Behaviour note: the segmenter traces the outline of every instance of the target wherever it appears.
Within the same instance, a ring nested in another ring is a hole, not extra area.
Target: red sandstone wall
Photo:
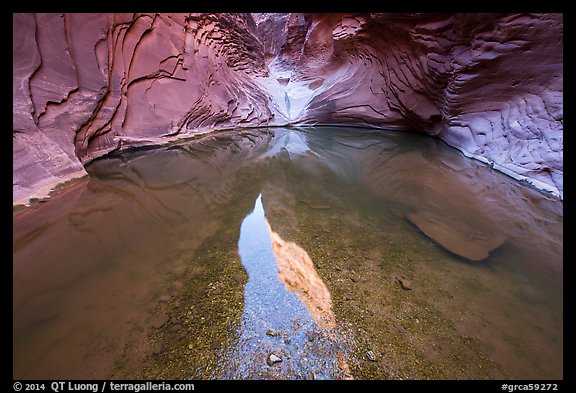
[[[538,187],[563,195],[563,103],[562,99],[563,57],[563,20],[560,14],[212,14],[13,14],[13,123],[14,203],[45,194],[56,183],[85,173],[82,164],[110,151],[132,145],[147,145],[221,128],[291,124],[351,124],[415,130],[438,136],[471,157],[478,158],[517,178],[526,179]]]

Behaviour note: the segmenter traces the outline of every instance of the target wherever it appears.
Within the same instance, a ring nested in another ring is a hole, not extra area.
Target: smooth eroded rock
[[[505,240],[504,236],[495,232],[489,232],[473,227],[466,223],[447,217],[428,212],[414,212],[407,215],[408,220],[415,225],[427,236],[449,251],[472,261],[480,261],[487,258],[492,251],[502,245]]]
[[[559,13],[473,14],[424,13],[318,14],[167,13],[100,14],[78,13],[50,14],[14,13],[13,18],[13,73],[14,205],[32,197],[44,197],[56,183],[86,174],[81,166],[113,150],[163,143],[219,129],[296,124],[345,124],[415,131],[437,136],[469,157],[476,158],[511,176],[563,198],[563,15]],[[330,204],[310,203],[312,209],[329,209]]]

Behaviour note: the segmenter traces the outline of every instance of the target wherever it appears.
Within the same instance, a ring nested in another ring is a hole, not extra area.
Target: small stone
[[[160,314],[153,319],[152,323],[151,323],[154,328],[159,329],[166,324],[169,320],[169,316],[166,314]]]
[[[168,303],[170,300],[171,299],[169,295],[163,295],[158,298],[158,303]]]
[[[266,335],[273,337],[277,337],[278,336],[278,332],[272,329],[271,329],[266,332]]]
[[[308,371],[305,377],[305,380],[315,380],[315,376],[314,373],[309,371],[309,373]]]
[[[314,341],[316,337],[316,333],[313,331],[311,330],[307,330],[305,334],[308,340],[308,341],[312,342]]]
[[[372,350],[368,350],[370,351],[367,351],[366,356],[369,361],[376,362],[377,360],[375,355]]]
[[[193,349],[193,345],[192,344],[188,344],[188,349],[191,350]]]
[[[404,276],[393,274],[392,276],[395,282],[399,283],[401,287],[402,288],[406,290],[411,290],[413,287],[412,282],[404,277]]]
[[[151,348],[151,352],[154,354],[159,354],[163,352],[164,350],[163,345],[160,343],[154,343]]]
[[[472,226],[467,222],[431,212],[418,211],[407,215],[407,219],[422,231],[425,235],[433,240],[449,251],[460,256],[473,261],[480,261],[486,259],[492,251],[500,247],[506,241],[506,237],[496,231],[487,231],[483,228]]]
[[[278,356],[273,353],[269,355],[266,361],[269,366],[271,366],[277,363],[283,362],[282,361],[282,359]]]
[[[401,287],[405,290],[412,290],[413,287],[411,281],[403,277],[402,276],[399,280]]]
[[[237,273],[236,273],[232,276],[233,280],[237,282],[238,283],[243,283],[246,281],[245,274],[239,272]]]

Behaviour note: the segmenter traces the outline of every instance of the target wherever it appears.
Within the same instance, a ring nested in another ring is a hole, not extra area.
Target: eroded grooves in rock
[[[563,190],[562,175],[563,171],[562,42],[562,16],[558,14],[539,15],[458,14],[452,15],[418,14],[336,15],[306,15],[307,22],[299,25],[306,38],[302,48],[285,43],[271,66],[277,69],[290,64],[294,64],[287,90],[293,87],[294,98],[307,100],[303,110],[293,122],[309,123],[348,123],[420,130],[440,137],[469,156],[478,158],[517,178],[527,178],[538,187],[561,195]],[[260,17],[263,34],[267,32],[274,15]],[[285,31],[293,31],[290,19],[286,18]],[[308,89],[307,94],[300,93],[302,89]]]
[[[13,14],[13,111],[14,203],[26,202],[29,197],[41,195],[58,182],[85,174],[82,164],[111,151],[129,146],[156,144],[217,129],[294,124],[349,124],[411,130],[437,136],[469,156],[479,159],[516,178],[523,179],[558,196],[563,196],[563,14],[131,14]]]

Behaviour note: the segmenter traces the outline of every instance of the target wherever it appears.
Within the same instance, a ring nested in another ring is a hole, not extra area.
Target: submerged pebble
[[[403,278],[402,277],[399,281],[401,286],[404,290],[412,290],[413,286],[411,281],[407,279]]]
[[[154,343],[151,347],[151,352],[154,354],[159,354],[163,352],[164,351],[164,347],[163,347],[162,343],[158,342],[156,343]]]
[[[308,341],[313,342],[318,334],[313,331],[309,330],[305,332],[305,334]]]
[[[411,281],[405,277],[400,275],[392,275],[393,279],[399,284],[400,284],[401,288],[405,290],[411,290],[413,289],[413,285]]]
[[[169,320],[169,316],[166,314],[160,314],[153,319],[152,323],[151,323],[154,328],[159,329],[166,324]]]
[[[282,362],[282,358],[281,358],[273,353],[271,353],[268,357],[266,361],[269,366],[271,366],[277,363],[278,363]]]
[[[366,354],[366,358],[370,361],[375,362],[377,361],[377,359],[373,351],[372,350],[368,350]]]

